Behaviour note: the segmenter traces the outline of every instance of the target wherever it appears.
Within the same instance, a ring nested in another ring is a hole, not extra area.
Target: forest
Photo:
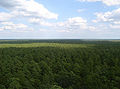
[[[68,39],[70,40],[65,39],[67,40],[0,40],[0,89],[120,89],[120,41],[118,40],[76,40]]]

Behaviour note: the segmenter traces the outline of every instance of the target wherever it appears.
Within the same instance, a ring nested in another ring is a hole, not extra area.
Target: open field
[[[22,47],[26,47],[24,48],[33,47],[56,47],[69,48],[74,47],[72,48],[79,47],[84,48],[89,47],[94,45],[88,44],[90,45],[86,44],[68,44],[54,43],[31,43],[25,44],[27,43],[23,44],[0,44],[0,48],[4,48],[15,47],[19,47],[17,48]]]

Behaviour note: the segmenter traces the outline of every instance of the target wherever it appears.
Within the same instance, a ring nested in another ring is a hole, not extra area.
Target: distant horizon
[[[19,39],[0,39],[1,40],[120,40],[120,39],[33,39],[35,38],[27,39],[23,39],[19,38],[21,39],[17,38]]]

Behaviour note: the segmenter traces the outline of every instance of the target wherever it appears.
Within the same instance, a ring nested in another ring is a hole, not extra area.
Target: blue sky
[[[0,39],[120,39],[120,0],[0,0]]]

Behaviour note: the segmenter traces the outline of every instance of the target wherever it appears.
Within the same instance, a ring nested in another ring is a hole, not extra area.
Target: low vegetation
[[[54,43],[25,43],[23,44],[0,44],[0,48],[7,48],[14,47],[18,48],[19,46],[19,48],[24,47],[24,48],[35,47],[55,47],[66,48],[70,48],[81,47],[79,48],[86,47],[94,46],[92,45],[88,44],[90,45],[86,44],[68,44]]]

